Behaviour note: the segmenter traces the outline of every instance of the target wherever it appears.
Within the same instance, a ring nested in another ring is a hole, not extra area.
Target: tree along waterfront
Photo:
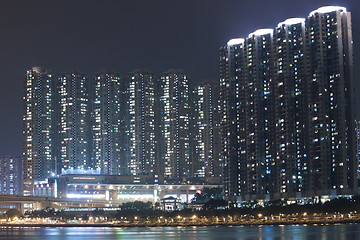
[[[91,211],[68,211],[50,208],[29,212],[22,216],[20,212],[13,209],[8,211],[1,216],[3,223],[15,223],[13,219],[24,221],[30,223],[69,223],[76,224],[99,223],[147,225],[202,225],[225,224],[274,224],[307,223],[325,223],[348,222],[359,222],[360,216],[360,196],[355,196],[351,199],[343,198],[339,198],[323,203],[299,205],[295,204],[288,205],[285,200],[280,200],[268,202],[263,206],[256,202],[250,202],[238,208],[225,206],[223,200],[211,198],[203,202],[203,206],[201,210],[195,210],[190,208],[169,212],[160,210],[149,202],[145,203],[139,201],[124,203],[115,210],[108,211],[103,209],[95,209]]]

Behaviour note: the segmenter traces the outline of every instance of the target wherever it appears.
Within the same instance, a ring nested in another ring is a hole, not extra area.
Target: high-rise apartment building
[[[308,62],[309,82],[309,149],[309,167],[314,173],[309,181],[312,190],[316,192],[330,188],[339,193],[344,193],[348,190],[357,188],[356,171],[357,173],[356,152],[355,123],[353,77],[353,46],[351,26],[351,14],[341,7],[324,7],[310,13],[306,21],[306,48],[309,52]]]
[[[22,163],[21,158],[9,156],[3,156],[5,157],[0,157],[0,194],[15,195],[20,195],[21,193],[21,186],[22,180],[21,182],[22,172]]]
[[[220,104],[222,112],[221,123],[222,149],[222,154],[221,161],[223,164],[223,183],[225,196],[238,194],[240,181],[235,177],[240,175],[241,171],[243,175],[246,173],[245,164],[241,164],[240,153],[240,143],[245,144],[247,143],[240,140],[240,131],[245,132],[245,128],[240,128],[240,123],[246,123],[246,117],[244,114],[240,114],[240,88],[244,89],[246,86],[240,86],[240,80],[244,79],[245,61],[245,39],[241,38],[230,40],[226,46],[220,49]],[[253,89],[253,86],[249,85],[249,90]],[[253,104],[251,101],[249,104]]]
[[[84,74],[75,72],[70,72],[63,74],[59,77],[58,87],[59,101],[58,109],[59,107],[59,137],[60,167],[62,172],[69,170],[85,170],[92,169],[93,165],[90,159],[90,147],[89,140],[91,135],[90,133],[91,125],[89,120],[90,116],[89,106],[88,78]]]
[[[191,115],[192,119],[191,140],[192,156],[191,156],[194,167],[194,177],[217,177],[221,175],[220,160],[221,145],[220,128],[220,119],[221,115],[219,109],[219,85],[218,81],[207,80],[197,85],[194,89],[192,94]]]
[[[96,73],[93,78],[88,78],[85,74],[73,71],[55,77],[47,71],[36,68],[28,72],[26,81],[24,125],[24,174],[28,180],[28,194],[32,193],[32,183],[37,182],[44,182],[49,175],[70,174],[137,175],[153,175],[154,182],[181,183],[201,180],[216,181],[220,178],[210,179],[221,175],[220,158],[220,130],[219,85],[212,80],[198,85],[192,95],[197,99],[191,99],[190,94],[188,76],[181,69],[171,69],[160,78],[145,70],[137,70],[123,77],[111,71]]]
[[[187,75],[181,69],[172,69],[162,75],[161,80],[161,96],[160,100],[161,108],[161,125],[162,139],[160,144],[164,144],[163,149],[163,155],[160,161],[162,161],[162,173],[166,179],[179,179],[193,176],[193,163],[190,157],[190,147],[189,142],[190,130],[189,103],[190,105],[189,94],[189,84]]]
[[[255,31],[246,38],[230,40],[226,46],[220,49],[220,71],[221,103],[223,108],[222,125],[224,176],[224,188],[227,198],[240,201],[258,199],[295,198],[352,194],[357,190],[356,176],[357,168],[355,135],[352,64],[352,42],[350,13],[341,7],[324,7],[312,12],[306,19],[288,19],[273,29],[263,29]]]
[[[54,134],[55,134],[54,95],[56,90],[55,87],[54,78],[51,72],[37,67],[27,71],[24,86],[24,92],[23,99],[24,103],[23,130],[23,174],[24,194],[28,194],[31,192],[33,181],[43,180],[55,171],[55,164],[54,160],[56,160]]]
[[[130,146],[129,150],[130,156],[130,161],[128,166],[128,170],[131,175],[149,175],[156,174],[158,168],[155,150],[156,146],[155,131],[155,94],[156,80],[152,74],[144,70],[137,70],[129,74],[127,86],[127,102],[129,118],[128,122],[129,126]]]
[[[91,145],[91,164],[94,169],[101,169],[101,174],[105,174],[116,175],[122,173],[121,170],[127,164],[121,158],[121,152],[123,147],[122,140],[124,132],[121,132],[121,114],[126,110],[121,107],[121,95],[122,97],[120,78],[119,74],[111,72],[103,72],[95,75],[95,76],[89,87],[91,92],[89,98],[90,102],[89,103],[91,110],[91,118],[92,126],[91,133],[92,137],[88,141]]]
[[[307,192],[305,180],[307,175],[308,153],[307,149],[308,113],[308,99],[307,72],[305,42],[305,19],[299,18],[292,18],[278,24],[274,31],[274,56],[276,60],[274,75],[274,93],[276,121],[275,124],[276,131],[275,148],[276,157],[275,164],[283,167],[276,169],[276,174],[281,177],[277,183],[276,191],[281,194],[274,197],[278,197],[283,193],[297,193],[297,197],[300,197],[302,192]]]

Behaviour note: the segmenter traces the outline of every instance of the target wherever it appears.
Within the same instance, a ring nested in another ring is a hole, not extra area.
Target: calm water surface
[[[277,239],[307,239],[311,240],[322,239],[320,240],[329,239],[343,240],[348,239],[360,239],[360,224],[340,224],[338,225],[299,225],[277,226],[245,226],[223,227],[154,227],[108,228],[102,228],[98,227],[90,228],[73,228],[69,227],[63,228],[0,228],[0,239],[13,240],[71,240],[75,239],[88,240],[115,240],[130,239],[134,240],[141,239],[177,239],[181,240],[204,239],[219,239],[223,240],[228,239],[260,239],[264,240]]]

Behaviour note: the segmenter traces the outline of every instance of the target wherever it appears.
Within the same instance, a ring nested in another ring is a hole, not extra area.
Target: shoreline
[[[120,227],[118,228],[127,227],[192,227],[196,226],[203,227],[236,226],[253,226],[270,225],[274,226],[287,225],[320,225],[343,224],[356,224],[360,223],[360,218],[352,219],[347,218],[345,219],[330,219],[325,221],[323,220],[286,220],[282,221],[264,220],[250,220],[229,222],[207,223],[198,222],[180,223],[52,223],[45,223],[41,224],[37,223],[1,223],[0,227],[23,227],[25,228],[32,227],[36,228],[41,227],[53,228],[72,227],[104,227],[113,228]]]

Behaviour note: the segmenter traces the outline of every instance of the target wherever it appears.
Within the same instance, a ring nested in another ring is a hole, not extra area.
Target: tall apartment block
[[[6,156],[0,157],[0,194],[15,195],[20,195],[21,193],[21,187],[22,183],[21,179],[22,173],[22,163],[21,158],[9,156],[10,155]]]
[[[221,114],[219,107],[219,85],[218,81],[208,80],[199,84],[193,89],[191,111],[192,122],[191,137],[192,159],[194,167],[194,177],[217,177],[221,175],[220,157],[221,149],[220,120]]]
[[[128,166],[130,175],[152,175],[157,173],[158,168],[155,150],[156,146],[155,131],[155,98],[156,80],[152,74],[145,70],[137,70],[129,74],[127,89],[128,94],[127,103],[129,114],[129,134],[131,142],[130,143],[130,161]]]
[[[224,189],[226,197],[231,200],[246,201],[255,199],[302,198],[326,198],[337,195],[355,194],[357,187],[357,169],[354,106],[351,19],[351,14],[341,7],[323,7],[314,11],[306,18],[293,18],[280,23],[273,29],[261,29],[250,34],[247,38],[231,39],[225,47],[220,49],[220,99],[223,109],[221,122],[222,126],[224,177]]]
[[[275,148],[276,157],[275,164],[283,167],[276,169],[276,173],[280,178],[276,189],[282,194],[293,193],[297,193],[298,199],[304,193],[310,195],[315,195],[307,188],[308,172],[308,151],[307,146],[308,140],[308,114],[310,110],[308,108],[308,84],[306,59],[305,36],[304,28],[305,19],[298,18],[296,19],[290,19],[278,24],[274,32],[276,66],[274,73],[274,93],[276,113],[275,111],[276,122],[274,122],[276,130]],[[280,195],[275,194],[275,198]],[[319,195],[324,195],[320,192]]]
[[[124,172],[120,171],[128,164],[121,159],[121,151],[124,146],[122,142],[123,137],[123,132],[121,132],[121,119],[122,111],[126,111],[121,107],[121,98],[122,94],[121,89],[121,80],[119,74],[108,71],[104,71],[104,72],[96,74],[91,84],[89,84],[90,91],[89,100],[91,115],[90,120],[92,125],[91,132],[92,137],[88,141],[91,145],[91,164],[93,169],[101,169],[101,174],[110,175],[117,175]]]
[[[323,189],[330,188],[339,193],[346,193],[346,190],[357,189],[357,181],[356,174],[357,170],[356,155],[356,148],[353,81],[353,46],[351,26],[351,14],[344,8],[336,8],[328,7],[326,8],[321,8],[311,13],[306,22],[306,47],[310,54],[309,61],[310,80],[309,87],[310,124],[309,127],[310,149],[310,167],[315,173],[310,181],[311,188],[316,191]]]
[[[134,176],[145,175],[153,176],[155,182],[182,183],[203,178],[207,181],[217,182],[212,178],[221,176],[220,155],[221,151],[219,94],[219,85],[213,81],[204,82],[196,87],[192,95],[196,98],[191,100],[188,76],[181,69],[171,69],[159,78],[145,70],[137,70],[121,78],[118,73],[107,71],[97,73],[90,79],[85,74],[73,71],[55,77],[48,71],[44,71],[39,68],[35,68],[27,73],[24,101],[24,178],[28,195],[32,193],[32,183],[45,181],[49,176],[64,174],[92,174]]]
[[[91,156],[89,146],[90,133],[91,125],[89,120],[90,116],[89,106],[89,94],[88,89],[89,85],[87,76],[81,73],[73,72],[68,72],[60,76],[58,84],[59,104],[58,106],[60,118],[59,123],[59,147],[61,172],[76,170],[77,171],[92,169],[93,166],[89,156]]]
[[[24,103],[23,130],[23,190],[25,195],[31,194],[33,181],[40,181],[45,179],[55,171],[55,162],[56,158],[55,151],[55,145],[56,141],[54,139],[55,128],[54,103],[53,97],[55,92],[54,78],[51,72],[35,67],[32,69],[27,71],[24,86],[24,90],[23,99]]]
[[[161,80],[161,91],[162,91],[160,100],[161,108],[161,130],[162,134],[163,154],[161,161],[163,165],[163,174],[166,179],[179,179],[193,176],[193,163],[190,157],[190,147],[189,142],[190,130],[189,103],[190,105],[189,92],[189,84],[187,75],[180,69],[172,69],[162,75]]]

